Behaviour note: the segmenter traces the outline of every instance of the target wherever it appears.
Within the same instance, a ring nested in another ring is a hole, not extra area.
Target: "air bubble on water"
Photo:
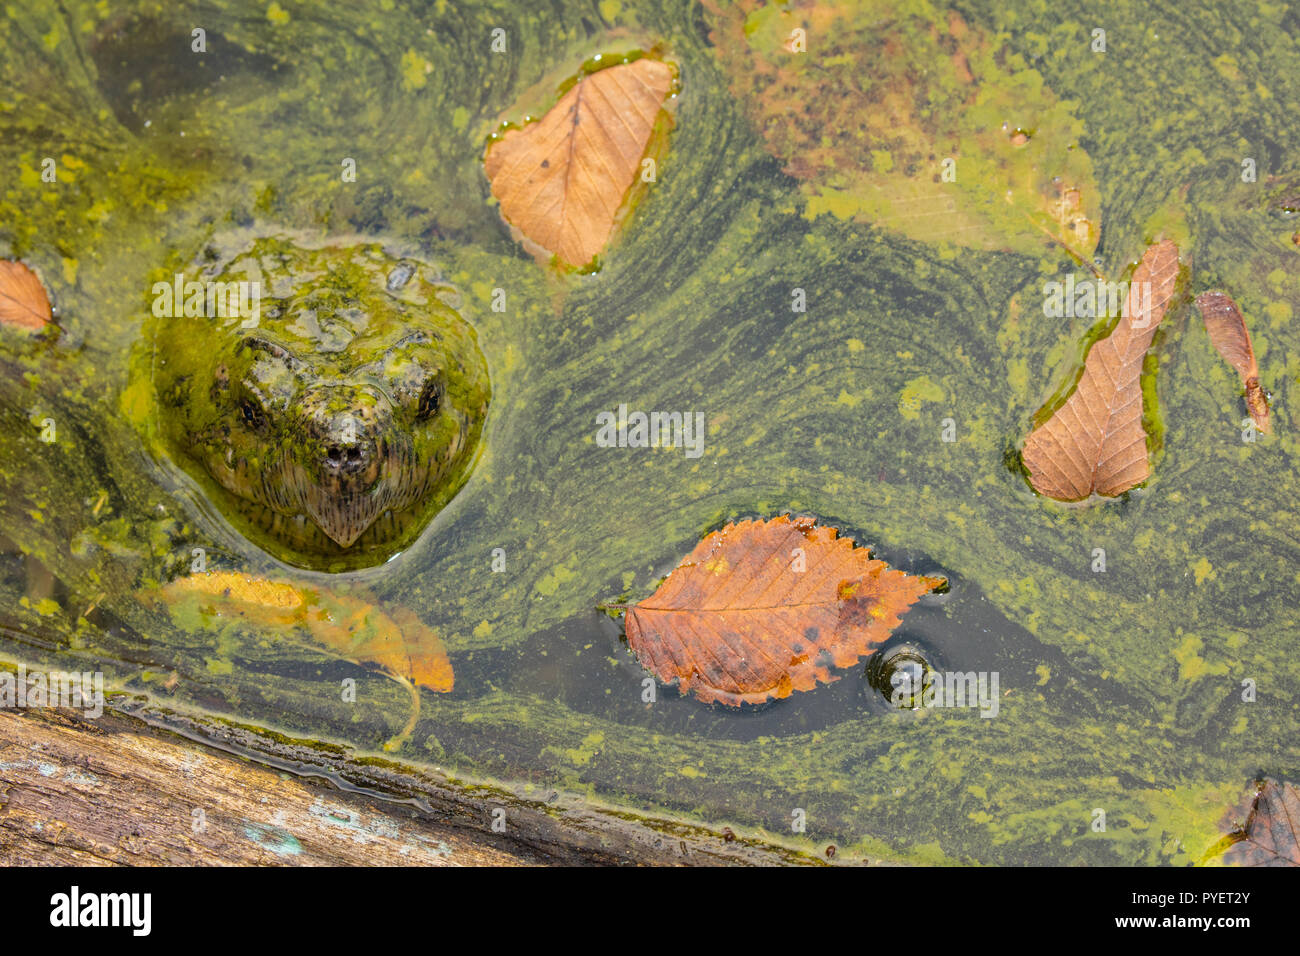
[[[868,684],[890,704],[901,709],[915,709],[920,706],[925,675],[932,669],[924,650],[916,645],[905,643],[875,654],[867,661],[866,674]],[[905,673],[910,676],[909,686],[914,690],[909,700],[896,702],[894,698],[899,689],[895,684],[895,674]]]

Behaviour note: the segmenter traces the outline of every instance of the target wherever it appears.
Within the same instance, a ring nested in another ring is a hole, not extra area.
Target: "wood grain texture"
[[[145,733],[102,732],[84,720],[62,719],[55,711],[23,715],[0,711],[0,865],[498,865],[534,862],[526,856],[484,844],[465,830],[438,826],[355,796],[304,782],[251,763]]]
[[[505,219],[532,241],[571,267],[583,267],[603,250],[614,229],[621,206],[637,174],[660,111],[673,85],[673,69],[663,62],[647,58],[610,67],[581,78],[541,120],[508,132],[487,150],[485,170]]]
[[[631,818],[624,810],[610,811],[579,794],[518,785],[509,788],[482,782],[455,783],[429,770],[349,753],[346,748],[297,739],[205,716],[160,712],[138,701],[128,714],[110,707],[102,717],[91,721],[74,712],[49,709],[0,711],[0,865],[609,865],[613,864],[724,865],[822,864],[824,860],[784,846],[666,818]],[[491,810],[506,811],[506,833],[491,831]],[[203,810],[204,827],[195,830],[195,810]],[[193,740],[210,740],[223,748],[217,751]],[[271,767],[294,767],[295,777]]]
[[[1110,335],[1094,344],[1087,356],[1082,377],[1066,403],[1026,438],[1022,458],[1033,486],[1040,494],[1062,501],[1079,501],[1093,494],[1115,497],[1150,477],[1145,434],[1142,424],[1143,401],[1140,382],[1143,360],[1174,293],[1179,270],[1178,248],[1168,239],[1148,248],[1134,273],[1122,316]]]

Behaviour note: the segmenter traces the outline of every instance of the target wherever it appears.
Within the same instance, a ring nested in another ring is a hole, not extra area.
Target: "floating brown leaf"
[[[1288,782],[1267,779],[1257,790],[1249,803],[1249,811],[1244,826],[1228,838],[1229,846],[1222,852],[1221,863],[1235,866],[1300,866],[1300,789]]]
[[[572,268],[587,265],[605,246],[652,137],[659,114],[673,84],[673,69],[661,61],[643,58],[583,76],[541,120],[508,132],[488,149],[484,167],[505,219],[528,239]]]
[[[851,666],[886,639],[915,600],[944,583],[943,579],[913,576],[891,568],[829,527],[817,527],[811,517],[780,517],[768,521],[748,520],[728,525],[704,538],[649,598],[626,610],[626,638],[642,663],[663,683],[678,679],[681,692],[693,692],[700,700],[735,705],[778,699],[835,679],[830,668]]]
[[[1211,341],[1220,354],[1240,374],[1246,393],[1246,403],[1252,418],[1260,431],[1269,432],[1269,407],[1259,380],[1259,372],[1250,337],[1240,310],[1230,296],[1220,291],[1210,291],[1202,294],[1195,299]]]
[[[20,262],[0,259],[0,324],[7,324],[31,330],[40,330],[51,320],[52,315],[50,303],[41,281],[29,268]]]
[[[1146,480],[1149,474],[1145,432],[1142,425],[1143,402],[1139,379],[1145,354],[1172,298],[1179,270],[1178,248],[1168,239],[1148,248],[1134,274],[1120,320],[1110,335],[1094,344],[1087,356],[1082,377],[1064,405],[1027,437],[1022,456],[1034,488],[1043,495],[1062,501],[1081,500],[1094,493],[1114,497]]]

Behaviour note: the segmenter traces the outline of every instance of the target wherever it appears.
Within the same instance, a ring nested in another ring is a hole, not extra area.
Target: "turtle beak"
[[[310,518],[337,544],[345,548],[352,545],[390,502],[387,486],[388,432],[391,422],[391,409],[386,400],[367,389],[336,385],[305,396],[301,408],[309,437],[307,458],[301,461],[307,480],[302,490],[302,506]]]
[[[320,528],[327,535],[341,547],[348,548],[370,527],[380,510],[373,496],[342,497],[321,492],[317,486],[309,486],[304,496],[303,505],[309,516]]]

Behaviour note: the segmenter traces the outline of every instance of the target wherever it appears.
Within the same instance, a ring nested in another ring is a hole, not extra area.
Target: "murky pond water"
[[[1274,434],[1243,443],[1241,387],[1185,303],[1156,340],[1160,434],[1150,483],[1121,500],[1066,507],[1036,497],[1011,462],[1035,414],[1077,364],[1090,320],[1043,318],[1041,285],[1077,268],[1060,250],[1001,252],[915,239],[815,208],[762,142],[708,38],[714,14],[684,2],[555,3],[528,13],[511,4],[381,2],[361,8],[206,2],[8,5],[0,14],[0,255],[37,266],[58,307],[61,334],[47,342],[0,336],[0,653],[49,668],[104,669],[111,685],[175,708],[194,708],[373,751],[400,736],[394,757],[468,775],[571,788],[634,810],[681,814],[847,855],[922,861],[1141,863],[1196,861],[1249,779],[1300,773],[1299,485],[1293,397],[1299,372],[1300,249],[1271,196],[1300,176],[1300,14],[1283,6],[1190,4],[1156,14],[1139,4],[966,3],[963,17],[1006,41],[1074,111],[1101,196],[1100,263],[1115,276],[1162,230],[1180,242],[1191,293],[1222,286],[1242,305],[1274,410]],[[153,283],[187,267],[208,241],[242,228],[373,238],[422,257],[456,287],[488,364],[493,393],[479,459],[467,484],[412,547],[380,567],[339,576],[282,566],[237,535],[189,478],[159,454],[133,371]],[[735,516],[810,513],[852,534],[897,568],[949,575],[952,589],[915,607],[889,644],[915,644],[941,670],[998,674],[997,708],[888,709],[859,667],[829,685],[754,709],[711,708],[664,687],[646,703],[642,672],[598,603],[645,594],[702,535]],[[521,253],[491,204],[480,156],[502,113],[517,102],[545,105],[557,82],[596,52],[655,47],[681,71],[675,128],[657,180],[599,273],[558,278]],[[446,645],[456,677],[450,693],[422,692],[413,728],[410,689],[321,647],[234,622],[170,616],[143,598],[187,570],[198,547],[211,567],[306,583],[415,613]],[[705,413],[705,452],[598,447],[595,416],[618,408]],[[191,53],[193,28],[206,30],[206,54]],[[1096,27],[1107,30],[1107,52],[1089,48]],[[509,37],[505,54],[489,49],[495,28]],[[792,311],[792,289],[805,289],[807,311]]]

